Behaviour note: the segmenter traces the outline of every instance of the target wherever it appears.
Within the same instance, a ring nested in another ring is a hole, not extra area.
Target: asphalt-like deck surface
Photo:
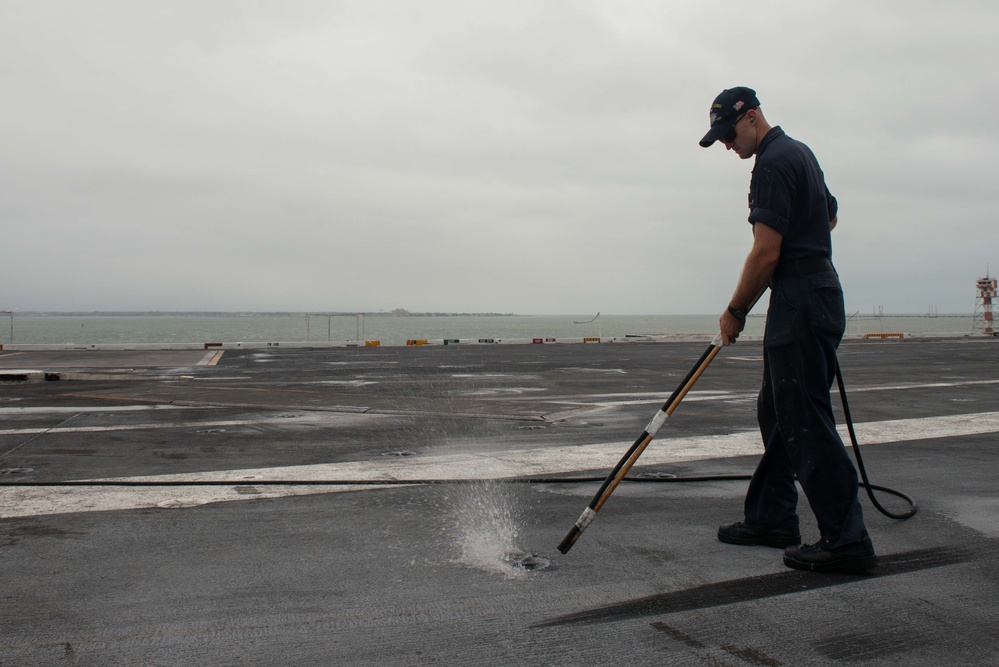
[[[598,483],[497,483],[486,480],[606,475],[706,347],[703,343],[228,350],[210,366],[204,351],[0,351],[0,369],[39,369],[68,379],[31,383],[0,383],[0,483],[96,480],[219,482],[219,486],[106,486],[0,487],[0,665],[944,665],[999,665],[999,496],[999,341],[977,339],[844,342],[840,356],[871,481],[914,496],[920,513],[903,523],[884,517],[863,499],[867,522],[882,564],[869,576],[820,575],[788,570],[777,549],[723,545],[714,538],[717,525],[740,519],[745,481],[624,483],[567,555],[555,549],[597,490]],[[759,342],[742,342],[722,351],[631,472],[633,477],[749,474],[761,447],[755,428],[755,397],[762,365]],[[357,486],[344,482],[430,480],[452,483]],[[802,498],[803,537],[815,540],[814,522]],[[899,512],[906,504],[881,493],[882,503]],[[545,569],[515,567],[528,556]]]

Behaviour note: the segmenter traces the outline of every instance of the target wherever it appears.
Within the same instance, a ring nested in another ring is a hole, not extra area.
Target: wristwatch
[[[740,310],[736,309],[731,306],[728,306],[728,312],[739,321],[745,321],[747,314],[747,310]]]

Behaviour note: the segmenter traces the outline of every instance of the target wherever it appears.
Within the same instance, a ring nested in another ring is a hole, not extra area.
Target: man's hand
[[[783,237],[780,233],[764,224],[754,223],[754,244],[745,262],[741,276],[735,292],[729,303],[732,308],[749,311],[766,288],[779,262]],[[745,321],[737,318],[728,309],[721,317],[719,322],[722,341],[724,346],[732,345],[745,326]]]
[[[735,343],[738,336],[743,330],[745,326],[745,321],[738,319],[727,310],[722,315],[719,322],[720,332],[723,346],[728,346]]]

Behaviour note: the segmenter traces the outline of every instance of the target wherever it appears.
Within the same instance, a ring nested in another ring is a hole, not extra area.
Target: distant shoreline
[[[47,317],[209,317],[303,317],[307,316],[320,317],[355,317],[359,315],[367,317],[513,317],[518,315],[511,313],[479,313],[415,312],[380,311],[376,312],[326,312],[254,311],[250,312],[238,311],[20,311],[13,314],[20,316]]]
[[[354,317],[358,316],[371,317],[549,317],[553,315],[524,315],[513,313],[481,312],[400,312],[396,311],[356,312],[229,311],[15,311],[13,316],[52,317],[306,317]],[[928,319],[965,318],[973,317],[973,313],[919,314],[900,314],[886,313],[882,314],[862,314],[850,315],[848,319],[924,318]],[[704,314],[656,314],[649,317],[683,317],[708,316]],[[607,315],[607,317],[638,317],[646,315]],[[753,313],[749,317],[758,318],[765,317],[765,313]],[[12,314],[8,311],[0,311],[3,315]]]

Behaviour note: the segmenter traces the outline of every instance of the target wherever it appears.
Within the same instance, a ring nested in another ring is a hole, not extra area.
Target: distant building
[[[973,323],[973,332],[992,336],[996,335],[993,324],[993,301],[997,295],[997,279],[987,275],[977,280],[976,285],[977,289],[975,311]]]

